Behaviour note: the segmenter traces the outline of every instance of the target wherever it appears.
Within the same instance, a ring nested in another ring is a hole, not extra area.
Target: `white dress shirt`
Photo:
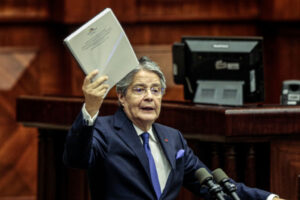
[[[156,138],[155,134],[153,132],[152,127],[147,131],[150,135],[149,140],[150,149],[154,159],[157,170],[161,191],[163,192],[164,189],[171,169],[170,165],[162,149],[160,144]],[[83,119],[86,121],[87,125],[92,126],[94,123],[99,113],[98,111],[92,118],[89,114],[85,108],[85,103],[82,108]],[[141,136],[144,132],[133,124],[136,131],[139,137],[140,137],[141,143],[143,143],[142,140]],[[270,194],[267,198],[266,200],[271,200],[275,197],[279,197],[278,196],[274,194]]]

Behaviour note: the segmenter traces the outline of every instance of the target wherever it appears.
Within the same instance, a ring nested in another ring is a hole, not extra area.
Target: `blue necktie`
[[[149,142],[149,133],[146,132],[141,135],[143,140],[143,146],[147,155],[149,163],[150,169],[150,173],[153,186],[156,193],[157,198],[158,200],[161,195],[161,191],[160,184],[158,178],[158,177],[154,160],[150,149]]]

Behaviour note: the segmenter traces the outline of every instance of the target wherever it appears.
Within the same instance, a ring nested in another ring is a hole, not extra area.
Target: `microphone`
[[[227,194],[231,196],[233,200],[240,200],[240,199],[237,194],[236,191],[237,190],[236,186],[229,181],[229,177],[226,174],[222,169],[218,168],[219,169],[216,169],[212,172],[213,176],[217,183],[221,185],[224,189]]]
[[[195,173],[195,175],[199,181],[201,185],[204,185],[208,187],[209,189],[209,193],[210,193],[216,197],[216,199],[221,200],[226,200],[223,198],[222,189],[219,184],[214,183],[213,178],[213,176],[209,173],[208,172],[205,168],[199,168]]]

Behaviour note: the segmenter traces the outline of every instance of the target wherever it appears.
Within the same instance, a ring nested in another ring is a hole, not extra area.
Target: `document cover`
[[[69,49],[83,71],[86,75],[95,69],[100,70],[96,78],[102,75],[107,75],[109,78],[106,83],[110,86],[108,91],[121,79],[139,64],[138,60],[128,39],[124,31],[119,22],[110,8],[106,8],[101,12],[67,37],[64,39],[64,43]]]

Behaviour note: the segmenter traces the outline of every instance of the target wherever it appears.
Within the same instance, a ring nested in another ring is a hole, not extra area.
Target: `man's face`
[[[131,84],[128,88],[125,96],[121,95],[118,95],[120,101],[123,106],[124,110],[126,114],[135,125],[142,129],[147,128],[147,130],[158,117],[160,113],[162,96],[160,79],[159,79],[158,75],[152,72],[144,70],[140,70],[140,71],[136,73]]]

